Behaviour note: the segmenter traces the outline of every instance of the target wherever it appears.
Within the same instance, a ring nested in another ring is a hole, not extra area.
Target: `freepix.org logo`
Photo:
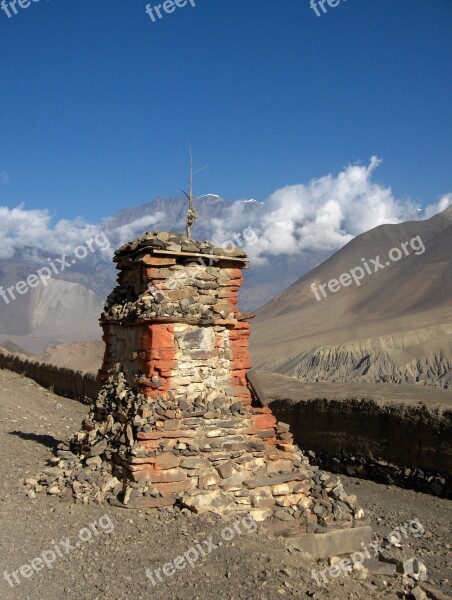
[[[12,18],[14,15],[18,15],[19,13],[17,6],[21,9],[26,9],[34,3],[40,2],[42,0],[12,0],[8,2],[5,0],[1,0],[0,5],[1,10],[5,13],[8,18]]]
[[[21,579],[30,579],[35,573],[40,571],[45,568],[52,570],[58,558],[63,558],[83,545],[92,541],[103,534],[109,534],[113,532],[114,528],[114,524],[108,514],[104,514],[96,521],[91,522],[87,527],[83,527],[78,533],[77,539],[73,544],[70,537],[56,543],[55,540],[52,540],[52,549],[46,549],[38,556],[34,558],[16,570],[11,572],[5,570],[3,576],[5,580],[11,588],[16,587],[22,583]]]
[[[99,232],[95,237],[85,241],[85,243],[74,248],[73,253],[74,258],[67,258],[66,253],[59,258],[52,259],[48,257],[47,261],[49,265],[43,266],[35,272],[28,275],[25,280],[18,281],[13,285],[6,287],[0,286],[0,296],[7,305],[21,295],[27,294],[30,289],[42,285],[47,286],[49,281],[54,275],[58,275],[69,269],[79,261],[84,260],[90,253],[94,253],[98,248],[102,251],[108,250],[112,245],[104,232]]]
[[[327,14],[327,8],[325,8],[325,4],[332,8],[337,7],[341,2],[345,2],[347,0],[310,0],[310,8],[313,10],[317,17],[319,17],[323,14]],[[323,12],[320,12],[320,8],[321,10]]]
[[[220,533],[220,540],[215,543],[212,535],[200,543],[196,542],[195,546],[190,547],[182,554],[177,556],[171,561],[152,571],[148,567],[146,570],[146,577],[151,581],[154,588],[160,583],[164,582],[164,577],[168,578],[173,576],[180,570],[187,568],[194,568],[198,562],[223,545],[223,541],[229,542],[239,535],[256,532],[258,526],[252,515],[246,515],[236,520],[229,526],[224,527]]]
[[[348,287],[354,282],[358,287],[361,286],[361,280],[368,276],[372,275],[382,269],[391,266],[391,264],[411,254],[409,248],[414,251],[414,255],[422,255],[425,251],[425,246],[419,235],[406,242],[402,243],[400,248],[396,247],[392,248],[388,254],[389,260],[385,260],[379,255],[373,259],[366,260],[365,257],[361,259],[362,265],[356,266],[349,271],[341,274],[338,279],[332,279],[326,283],[318,284],[314,281],[311,285],[311,291],[318,302],[323,298],[319,293],[320,291],[325,299],[327,295],[326,287],[332,294],[340,291],[341,287]]]
[[[195,0],[165,0],[163,3],[152,6],[149,4],[146,5],[146,12],[154,24],[157,20],[157,19],[161,20],[165,14],[162,13],[171,14],[178,8],[183,8],[189,5],[196,7]]]

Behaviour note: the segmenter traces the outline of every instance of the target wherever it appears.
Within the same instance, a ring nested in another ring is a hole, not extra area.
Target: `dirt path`
[[[401,598],[402,579],[369,575],[367,581],[359,581],[350,576],[332,579],[321,590],[313,581],[309,571],[324,567],[306,560],[297,552],[289,552],[283,541],[246,528],[244,523],[238,523],[229,542],[220,537],[226,524],[218,519],[168,512],[127,511],[109,506],[86,506],[70,504],[49,496],[40,496],[32,501],[26,497],[22,479],[41,473],[55,443],[66,438],[76,429],[88,409],[77,402],[56,396],[32,381],[10,372],[0,370],[0,448],[2,459],[2,476],[0,480],[0,506],[1,528],[0,551],[0,595],[1,599],[60,600],[64,598],[82,600],[136,600],[154,598],[184,600],[221,598],[230,600],[290,598],[336,599]],[[404,554],[415,555],[427,565],[430,583],[450,595],[452,591],[450,569],[452,502],[413,492],[343,477],[346,487],[358,495],[365,508],[369,510],[377,538],[417,517],[427,532],[422,538],[409,537],[404,544]],[[166,577],[162,566],[188,551],[194,567],[187,566]],[[145,576],[147,567],[157,585]],[[14,587],[3,576],[5,568]],[[34,560],[35,569],[25,567]],[[163,581],[158,582],[157,569]],[[44,556],[51,568],[44,565]],[[202,556],[198,545],[205,551]]]

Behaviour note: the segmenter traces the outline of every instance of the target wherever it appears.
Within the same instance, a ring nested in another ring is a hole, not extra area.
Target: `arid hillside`
[[[105,345],[104,342],[95,340],[84,342],[75,342],[71,344],[49,345],[45,350],[38,358],[43,361],[60,367],[65,367],[77,370],[96,373],[102,364]]]
[[[329,259],[302,278],[258,311],[252,330],[252,354],[255,367],[298,377],[305,381],[384,381],[398,383],[420,383],[449,387],[452,381],[452,206],[445,211],[425,221],[380,226],[356,238]]]

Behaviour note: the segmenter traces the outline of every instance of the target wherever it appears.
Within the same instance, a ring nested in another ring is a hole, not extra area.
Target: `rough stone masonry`
[[[282,535],[293,535],[356,527],[364,523],[364,514],[355,496],[346,494],[338,476],[325,473],[312,465],[294,443],[288,425],[277,422],[270,409],[261,406],[248,386],[247,373],[251,366],[248,355],[249,316],[239,312],[237,299],[247,262],[246,255],[239,249],[228,252],[211,244],[192,241],[179,234],[164,232],[153,232],[120,248],[114,255],[119,272],[118,285],[108,298],[101,320],[106,346],[104,363],[99,375],[104,384],[81,430],[66,444],[61,444],[49,467],[40,478],[28,481],[30,496],[44,489],[51,494],[74,497],[79,502],[108,501],[131,508],[185,507],[196,512],[209,511],[222,515],[251,514],[256,521],[265,521],[269,530]]]

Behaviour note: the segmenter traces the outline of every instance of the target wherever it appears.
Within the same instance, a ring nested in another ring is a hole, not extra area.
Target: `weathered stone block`
[[[356,551],[362,550],[361,544],[368,545],[371,541],[371,527],[358,527],[350,529],[338,530],[320,534],[308,534],[297,537],[288,538],[287,546],[310,554],[313,559],[325,559],[334,556],[350,554]]]
[[[171,469],[160,471],[152,471],[148,473],[148,478],[150,482],[155,483],[170,483],[184,481],[187,477],[187,473],[184,469],[176,468],[169,468]]]
[[[182,460],[180,466],[184,468],[189,470],[193,469],[200,470],[211,467],[211,463],[208,459],[201,457],[187,457]]]
[[[228,515],[234,513],[236,506],[236,502],[230,495],[218,490],[210,492],[202,493],[191,496],[187,496],[182,499],[182,503],[191,510],[196,513],[209,512],[220,515]]]
[[[222,479],[226,479],[232,476],[236,471],[235,467],[235,463],[232,461],[228,461],[216,467],[219,474]]]
[[[292,490],[290,485],[286,483],[281,483],[283,484],[274,485],[272,488],[272,493],[276,496],[281,496],[290,494]]]
[[[292,460],[288,459],[280,459],[271,462],[268,464],[267,469],[268,473],[273,474],[273,473],[290,472],[294,470],[294,465]]]
[[[154,460],[155,462],[155,468],[160,470],[171,469],[179,466],[181,461],[180,458],[171,452],[164,452],[157,455]]]
[[[212,471],[212,472],[205,474],[200,474],[199,477],[199,488],[204,489],[214,485],[218,484],[220,480],[220,477],[216,471]]]
[[[253,417],[252,421],[254,426],[258,427],[258,428],[263,430],[273,428],[275,427],[277,422],[275,417],[269,413],[265,415],[258,415]]]
[[[167,494],[179,494],[187,492],[197,487],[197,477],[193,477],[186,480],[178,482],[164,483],[159,483],[157,486],[160,493]]]
[[[294,472],[289,474],[276,476],[271,478],[267,478],[257,479],[246,481],[246,485],[249,489],[253,489],[259,487],[276,485],[277,484],[292,481],[303,478],[303,475],[298,472]]]
[[[276,503],[279,507],[280,506],[286,507],[295,505],[304,498],[303,494],[288,494],[290,495],[283,496],[276,498]]]

